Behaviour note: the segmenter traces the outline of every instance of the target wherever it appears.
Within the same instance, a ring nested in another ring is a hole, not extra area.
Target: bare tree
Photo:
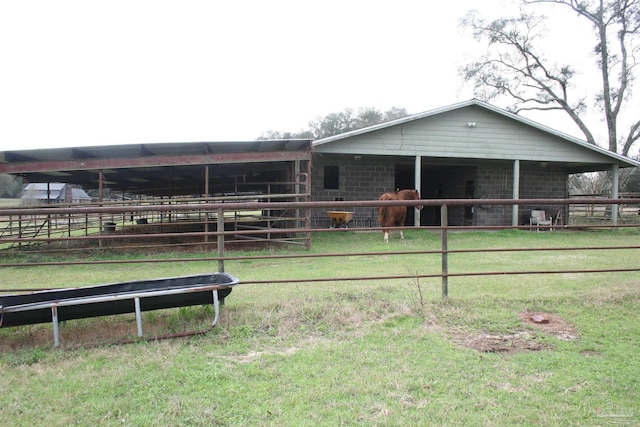
[[[4,174],[0,174],[0,197],[5,198],[17,198],[21,196],[22,190],[22,179],[16,176]]]
[[[610,192],[611,186],[606,173],[600,172],[592,172],[588,173],[582,173],[569,175],[569,189],[571,195],[601,195]]]
[[[545,18],[522,9],[519,16],[499,19],[489,22],[483,19],[475,12],[470,12],[462,21],[462,25],[471,29],[475,40],[488,43],[488,53],[476,60],[461,67],[460,72],[466,81],[473,83],[476,96],[487,100],[504,95],[512,98],[515,102],[508,108],[515,113],[526,110],[561,110],[567,113],[583,133],[587,142],[596,143],[592,132],[581,117],[588,107],[588,102],[585,98],[571,99],[571,92],[576,72],[569,64],[557,65],[544,56],[536,42],[544,33],[543,25]],[[609,150],[628,156],[631,147],[640,137],[640,119],[631,123],[625,135],[618,128],[626,101],[630,99],[635,70],[640,52],[640,0],[522,0],[524,5],[539,3],[550,3],[571,9],[591,24],[595,30],[594,50],[601,77],[601,88],[594,101],[604,116],[604,121],[607,125]],[[570,39],[562,41],[570,44]]]

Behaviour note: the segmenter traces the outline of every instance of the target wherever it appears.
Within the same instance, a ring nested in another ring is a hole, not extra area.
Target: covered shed
[[[272,183],[274,189],[279,190],[277,183],[294,181],[295,175],[307,174],[311,157],[311,142],[307,140],[271,140],[263,141],[168,143],[111,145],[42,149],[0,151],[0,173],[19,175],[28,183],[38,182],[42,183],[63,182],[80,186],[86,190],[103,190],[108,188],[110,192],[155,197],[195,196],[220,195],[244,192],[265,192],[267,183]]]
[[[381,193],[404,188],[418,188],[423,199],[484,199],[524,199],[569,198],[568,175],[578,173],[611,170],[614,182],[612,197],[617,198],[618,168],[639,167],[640,163],[473,98],[468,101],[342,134],[314,141],[313,180],[313,200],[375,200]],[[455,207],[449,210],[449,225],[518,225],[527,222],[530,210],[544,206],[480,206]],[[420,212],[415,209],[415,220],[422,225],[439,225],[440,218],[438,208],[425,208]],[[359,208],[356,215],[375,219],[375,208]],[[566,215],[559,206],[547,206],[549,211]]]
[[[71,227],[84,227],[87,233],[98,229],[110,234],[203,233],[202,242],[209,244],[208,233],[219,226],[217,214],[201,209],[202,204],[234,201],[265,202],[285,202],[308,201],[310,197],[311,140],[290,139],[286,140],[136,144],[0,151],[0,172],[21,176],[25,183],[41,183],[40,187],[57,188],[55,183],[62,182],[83,188],[92,194],[100,207],[138,207],[127,213],[79,215],[65,216],[66,234],[71,235]],[[225,230],[241,231],[256,230],[271,239],[280,238],[282,242],[298,243],[309,238],[298,238],[295,233],[275,232],[271,229],[284,229],[309,221],[310,210],[299,211],[285,208],[226,212],[220,219]],[[39,233],[45,229],[47,237],[52,235],[62,219],[50,220],[51,215],[44,215],[29,223]],[[15,227],[24,227],[27,222],[10,218],[5,236],[27,236],[26,231]],[[189,209],[176,212],[166,208],[176,203],[187,204]],[[255,238],[238,232],[237,239],[263,240],[262,234]],[[132,237],[130,242],[121,242],[134,244],[139,240]],[[189,241],[184,244],[199,244]]]

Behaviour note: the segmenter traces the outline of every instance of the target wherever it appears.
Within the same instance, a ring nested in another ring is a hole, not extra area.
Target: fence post
[[[225,237],[223,233],[225,229],[224,226],[224,212],[223,208],[217,208],[217,247],[218,257],[221,257],[218,261],[218,272],[224,272],[224,239]]]
[[[447,300],[448,296],[448,238],[447,233],[448,229],[448,209],[446,203],[441,206],[441,236],[442,244],[441,242],[442,258],[442,298]]]

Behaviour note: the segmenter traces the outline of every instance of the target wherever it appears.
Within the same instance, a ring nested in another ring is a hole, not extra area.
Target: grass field
[[[191,338],[118,345],[97,345],[135,335],[135,320],[130,315],[69,322],[61,327],[62,349],[52,350],[51,325],[0,329],[0,368],[3,374],[3,395],[0,416],[7,425],[184,425],[475,425],[498,426],[529,425],[640,425],[640,323],[640,278],[637,273],[595,274],[463,277],[449,279],[450,299],[440,299],[440,279],[252,285],[239,285],[227,299],[220,323],[212,332]],[[370,257],[353,255],[337,258],[250,260],[228,262],[225,270],[246,281],[291,278],[371,276],[386,273],[407,274],[438,273],[440,257],[423,255]],[[196,263],[0,268],[0,287],[75,286],[212,271],[213,263]],[[638,250],[610,251],[452,254],[450,272],[612,268],[637,267]],[[451,233],[449,249],[475,248],[637,245],[639,232],[538,233],[506,231],[493,233]],[[404,242],[395,239],[385,246],[379,233],[314,235],[312,253],[439,249],[439,234],[411,230]],[[206,327],[212,310],[197,306],[144,314],[147,335]],[[288,248],[270,253],[302,252]],[[533,322],[536,314],[549,323]]]
[[[22,200],[20,199],[0,198],[0,208],[13,208],[22,206]]]

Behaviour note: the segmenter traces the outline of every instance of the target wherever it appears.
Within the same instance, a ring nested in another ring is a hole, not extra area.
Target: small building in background
[[[66,204],[86,202],[90,202],[91,198],[84,190],[77,188],[73,188],[71,185],[63,183],[30,183],[24,187],[21,199],[26,202],[45,204],[59,203]]]

